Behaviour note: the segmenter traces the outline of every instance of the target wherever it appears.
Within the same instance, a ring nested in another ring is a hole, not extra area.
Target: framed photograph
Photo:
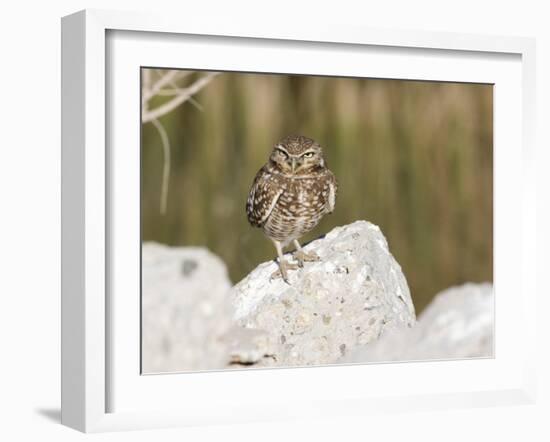
[[[530,39],[453,34],[258,23],[229,23],[206,20],[183,25],[171,17],[95,10],[72,14],[62,20],[62,423],[85,432],[256,421],[317,416],[353,415],[409,410],[530,403],[534,396],[535,269],[526,264],[535,247],[533,154],[534,76],[534,41]]]

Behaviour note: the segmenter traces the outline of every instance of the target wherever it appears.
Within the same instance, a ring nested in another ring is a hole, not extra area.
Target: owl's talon
[[[294,257],[298,262],[299,267],[303,267],[305,262],[313,262],[320,261],[320,257],[314,252],[306,252],[303,250],[296,250],[293,255]]]
[[[272,273],[271,278],[272,279],[277,279],[282,277],[282,278],[286,283],[290,285],[287,270],[296,270],[300,267],[296,264],[292,264],[286,261],[282,261],[277,265],[279,265],[279,269]]]

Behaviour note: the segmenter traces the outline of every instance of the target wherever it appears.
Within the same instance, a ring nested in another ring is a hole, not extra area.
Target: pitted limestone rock
[[[269,335],[270,356],[261,360],[260,365],[290,366],[327,364],[334,363],[354,349],[378,338],[383,331],[400,325],[411,326],[415,323],[415,313],[408,286],[400,267],[389,251],[387,242],[377,226],[365,221],[359,221],[334,229],[324,237],[308,244],[304,249],[308,252],[313,251],[320,257],[320,261],[305,264],[304,268],[290,272],[290,285],[279,279],[272,279],[271,275],[278,269],[274,261],[261,264],[231,290],[230,295],[235,312],[234,318],[238,324],[247,328],[265,330]],[[285,259],[292,260],[288,254]]]

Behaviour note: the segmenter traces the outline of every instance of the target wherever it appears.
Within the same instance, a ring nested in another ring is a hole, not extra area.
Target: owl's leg
[[[297,264],[292,264],[284,260],[283,255],[282,246],[280,242],[273,240],[276,248],[279,261],[279,270],[275,272],[271,275],[271,278],[275,278],[282,277],[284,281],[288,284],[290,284],[288,276],[287,270],[294,270],[298,268]]]
[[[296,250],[294,253],[294,258],[298,261],[298,265],[303,268],[305,262],[312,262],[319,261],[320,257],[314,252],[305,252],[302,248],[297,240],[293,240]]]

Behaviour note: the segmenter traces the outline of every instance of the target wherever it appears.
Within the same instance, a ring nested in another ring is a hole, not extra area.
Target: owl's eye
[[[284,151],[281,149],[276,149],[278,154],[282,157],[284,158],[288,158],[288,154]]]
[[[310,158],[314,156],[314,152],[308,152],[304,154],[303,157],[306,158]]]

